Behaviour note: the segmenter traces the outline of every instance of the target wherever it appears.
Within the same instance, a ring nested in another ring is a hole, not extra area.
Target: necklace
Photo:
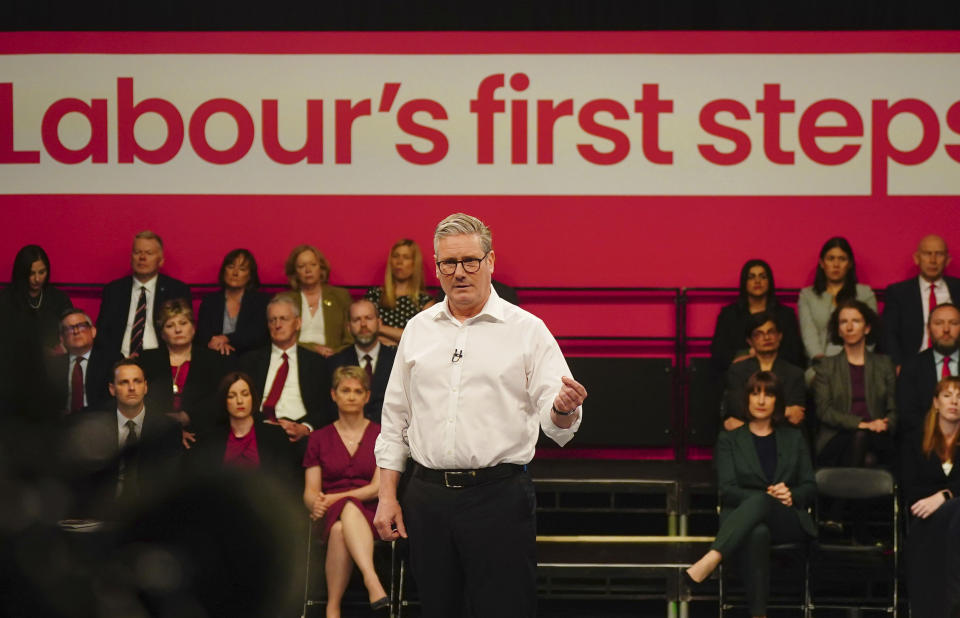
[[[41,288],[36,304],[32,304],[29,294],[27,298],[28,302],[28,306],[33,309],[39,309],[42,303],[43,299],[43,289]]]
[[[172,390],[175,395],[180,394],[180,389],[178,385],[178,379],[182,368],[184,363],[188,362],[190,359],[188,354],[188,357],[181,361],[181,363],[177,366],[175,374],[173,378]]]

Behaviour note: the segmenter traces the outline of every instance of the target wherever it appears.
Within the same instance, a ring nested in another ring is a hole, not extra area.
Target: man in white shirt
[[[883,318],[885,337],[885,353],[889,355],[898,369],[913,356],[931,347],[932,341],[926,329],[931,310],[942,303],[960,302],[960,279],[945,275],[944,272],[951,260],[946,243],[941,236],[929,235],[920,240],[913,258],[919,272],[917,277],[890,285],[885,291]]]
[[[164,301],[181,298],[189,301],[191,297],[189,287],[182,282],[158,272],[164,262],[163,240],[152,231],[146,230],[138,233],[134,238],[131,256],[132,275],[115,280],[105,286],[96,325],[98,333],[97,345],[112,353],[118,352],[125,357],[136,357],[144,350],[158,348],[158,339],[154,324],[154,317]]]
[[[108,389],[112,367],[118,355],[108,356],[105,350],[94,347],[97,331],[88,315],[82,309],[70,308],[63,313],[60,323],[60,340],[67,354],[50,357],[47,362],[47,372],[48,392],[51,398],[49,410],[56,415],[70,414],[82,411],[101,409],[109,398]]]
[[[535,494],[526,466],[532,458],[540,428],[561,446],[567,443],[580,425],[586,390],[573,379],[557,343],[539,318],[500,299],[490,286],[495,259],[489,229],[476,218],[457,213],[440,222],[434,235],[435,262],[446,299],[409,320],[399,346],[382,411],[382,428],[375,449],[380,475],[379,504],[374,523],[383,540],[409,537],[411,566],[421,597],[423,618],[459,616],[465,605],[473,618],[536,615]],[[400,504],[396,486],[410,456],[414,470]]]
[[[349,309],[349,328],[355,343],[327,359],[332,371],[341,366],[359,366],[367,372],[371,384],[370,399],[364,407],[364,416],[379,424],[381,420],[381,412],[384,396],[396,353],[396,348],[381,344],[379,338],[379,313],[377,305],[370,300],[364,298],[352,302]]]
[[[960,361],[960,311],[953,303],[943,303],[934,308],[928,321],[928,333],[933,343],[931,347],[907,360],[904,364],[898,378],[896,391],[897,401],[898,433],[902,439],[921,439],[911,433],[922,429],[924,418],[931,407],[937,384],[943,377],[960,375],[958,368]]]
[[[330,396],[330,374],[324,357],[296,344],[301,323],[298,303],[288,292],[273,296],[267,307],[267,320],[272,344],[245,354],[240,360],[240,368],[250,376],[261,395],[263,420],[280,424],[292,442],[300,442],[300,452],[306,448],[306,439],[313,430],[333,421],[336,417]]]
[[[160,412],[147,410],[144,401],[148,388],[143,370],[135,359],[122,359],[114,365],[109,391],[117,402],[112,410],[108,410],[71,415],[66,453],[69,474],[78,477],[75,485],[78,491],[78,515],[111,517],[115,500],[121,500],[126,503],[142,500],[154,494],[167,483],[176,478],[178,461],[181,450],[179,425]]]

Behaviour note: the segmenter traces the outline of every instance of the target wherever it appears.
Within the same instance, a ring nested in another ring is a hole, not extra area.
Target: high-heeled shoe
[[[390,600],[388,596],[385,596],[377,600],[371,602],[370,605],[371,610],[376,611],[381,609],[388,608],[390,604]]]

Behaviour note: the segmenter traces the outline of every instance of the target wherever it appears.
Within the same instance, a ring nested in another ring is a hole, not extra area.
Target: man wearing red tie
[[[67,354],[51,357],[47,363],[47,392],[52,399],[47,408],[57,416],[89,410],[102,409],[109,400],[108,384],[111,380],[111,371],[113,364],[119,357],[118,353],[111,355],[105,350],[94,347],[97,331],[86,312],[72,307],[63,313],[60,323],[60,340]]]
[[[897,384],[897,407],[901,435],[906,436],[913,431],[920,429],[926,414],[931,406],[936,386],[941,378],[950,375],[959,375],[958,366],[960,359],[960,310],[952,303],[944,303],[935,307],[928,321],[928,335],[933,343],[931,347],[907,360],[903,365]]]
[[[301,442],[305,446],[305,438],[311,431],[331,422],[337,417],[331,410],[329,373],[324,357],[297,345],[300,322],[298,304],[287,293],[277,294],[269,303],[266,316],[271,340],[271,345],[249,352],[240,359],[241,368],[251,376],[257,389],[263,394],[261,409],[264,421],[280,423],[292,442]]]
[[[913,257],[919,271],[919,276],[891,285],[885,290],[883,320],[885,332],[885,351],[892,359],[898,369],[913,356],[931,347],[933,341],[925,329],[932,309],[941,304],[951,302],[960,302],[960,279],[943,274],[950,261],[950,255],[944,239],[936,235],[928,235],[921,240]]]

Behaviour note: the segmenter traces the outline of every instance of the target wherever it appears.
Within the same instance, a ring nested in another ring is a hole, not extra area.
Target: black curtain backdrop
[[[41,0],[7,0],[0,9],[0,30],[285,30],[308,31],[337,30],[379,31],[404,30],[852,30],[960,29],[960,3],[919,0],[825,0],[748,2],[743,0],[688,2],[673,0],[570,0],[494,2],[479,0],[356,0],[339,2],[276,0],[249,3],[235,0],[105,0],[88,2]]]

